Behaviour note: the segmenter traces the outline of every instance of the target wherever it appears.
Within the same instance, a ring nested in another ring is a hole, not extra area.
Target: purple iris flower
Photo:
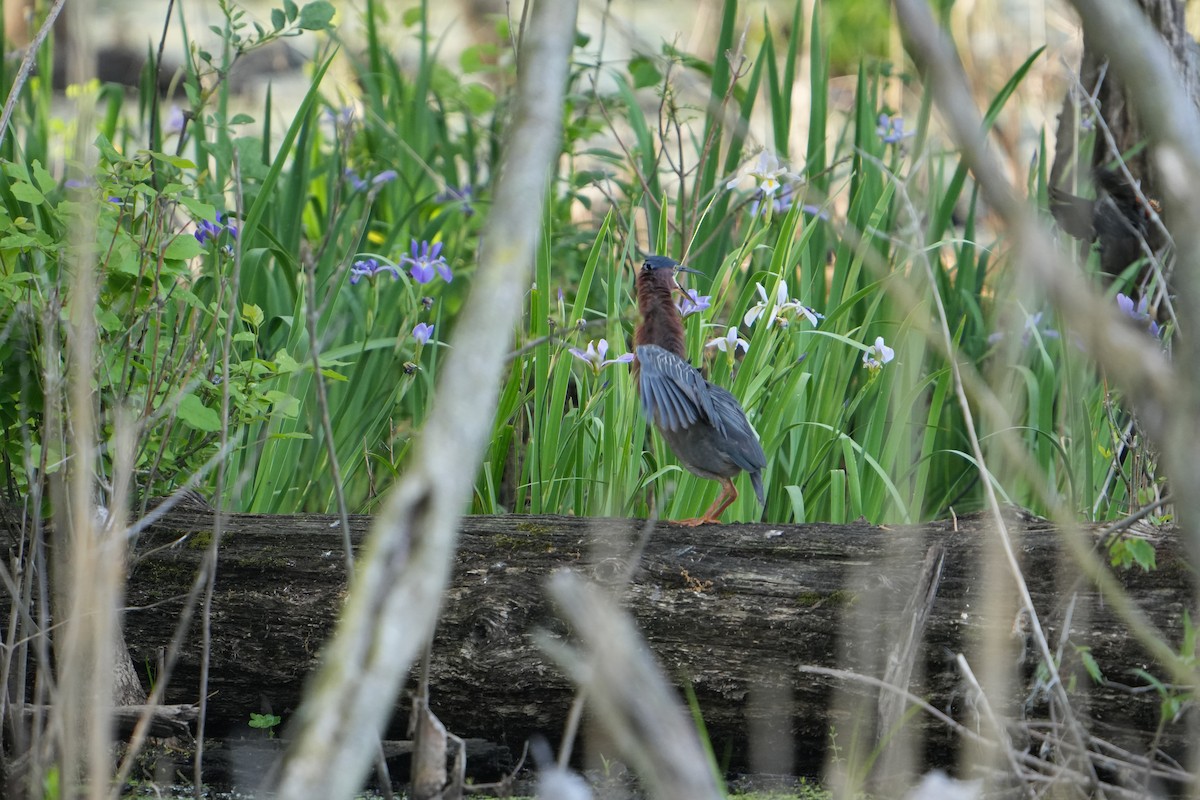
[[[453,274],[445,258],[441,255],[442,243],[436,242],[432,244],[428,241],[418,241],[413,238],[410,248],[410,254],[401,257],[400,262],[409,265],[410,275],[420,284],[428,283],[433,279],[435,272],[443,278],[447,283],[452,280]]]
[[[360,177],[357,172],[350,168],[344,169],[344,177],[354,190],[361,191],[367,189],[369,185],[367,181]]]
[[[432,335],[434,329],[434,325],[425,323],[418,323],[414,328],[412,332],[413,338],[417,341],[419,345],[423,345],[427,343]]]
[[[180,134],[184,129],[187,119],[183,110],[179,106],[172,105],[168,111],[163,127],[164,133],[168,135],[173,134]]]
[[[1138,323],[1145,324],[1148,331],[1155,339],[1161,335],[1161,328],[1148,312],[1148,296],[1142,295],[1135,308],[1132,298],[1122,293],[1117,293],[1116,300],[1119,310],[1126,316]]]
[[[211,221],[207,220],[202,220],[197,223],[197,229],[194,234],[195,238],[202,244],[211,238],[215,238],[221,234],[222,227]]]
[[[915,135],[915,131],[905,131],[903,118],[899,115],[891,115],[882,113],[878,116],[876,133],[885,144],[896,144],[904,139]]]
[[[393,279],[400,278],[400,271],[392,264],[381,263],[374,257],[355,261],[351,268],[349,281],[352,285],[356,284],[364,277],[372,281],[379,273],[386,273],[391,275]]]
[[[385,170],[367,178],[362,177],[354,170],[347,167],[344,171],[344,177],[350,185],[355,191],[362,191],[387,183],[396,179],[398,176],[397,170]]]
[[[705,310],[711,307],[711,296],[703,296],[699,295],[697,290],[689,289],[684,289],[682,299],[676,304],[682,318]]]
[[[224,232],[228,232],[231,238],[237,239],[239,231],[237,226],[228,222],[224,214],[217,212],[216,221],[200,220],[197,224],[197,229],[194,233],[195,237],[202,245],[210,239],[216,239]]]
[[[395,180],[398,176],[397,170],[386,170],[377,174],[371,178],[370,183],[373,186],[377,186]]]

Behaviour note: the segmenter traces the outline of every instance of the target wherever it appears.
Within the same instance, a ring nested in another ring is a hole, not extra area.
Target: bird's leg
[[[680,520],[676,524],[692,527],[712,523],[719,523],[719,517],[736,499],[738,495],[736,488],[731,479],[723,478],[719,480],[722,485],[722,490],[708,510],[699,518]]]

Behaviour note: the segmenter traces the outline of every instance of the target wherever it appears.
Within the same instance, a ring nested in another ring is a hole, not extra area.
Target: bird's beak
[[[676,265],[674,269],[675,286],[678,290],[683,291],[677,279],[678,272],[685,272],[699,275],[703,275],[704,273],[695,269],[681,265]]]

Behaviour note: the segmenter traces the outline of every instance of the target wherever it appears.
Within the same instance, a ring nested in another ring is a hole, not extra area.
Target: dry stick
[[[321,345],[317,328],[317,317],[319,313],[315,289],[316,278],[315,259],[306,259],[304,265],[306,306],[305,321],[310,350],[317,406],[327,455],[330,461],[330,476],[334,489],[343,541],[343,556],[348,582],[352,576],[355,565],[346,500],[341,481],[340,465],[337,455],[327,394],[320,361],[321,355]],[[365,227],[371,205],[369,199],[363,214]],[[379,187],[374,187],[371,192],[372,199]]]
[[[1119,520],[1112,523],[1097,533],[1097,539],[1106,540],[1114,534],[1122,532],[1151,514],[1163,506],[1174,502],[1174,495],[1168,494],[1140,508],[1136,511]]]
[[[234,446],[233,442],[226,442],[198,469],[175,491],[134,524],[128,527],[125,534],[131,542],[144,531],[162,519],[194,490],[198,487],[201,479],[223,462],[232,451]]]
[[[200,675],[196,746],[193,775],[193,794],[196,800],[202,800],[203,792],[202,772],[208,695],[207,691],[211,656],[211,613],[217,573],[219,549],[224,527],[222,508],[224,501],[227,462],[222,460],[216,469],[215,510],[212,537],[209,548],[209,566],[202,604]],[[230,447],[229,424],[231,400],[231,357],[234,322],[238,317],[238,303],[242,257],[242,241],[239,237],[234,243],[233,269],[230,279],[227,322],[222,346],[221,423],[219,438],[221,450]],[[240,219],[243,212],[240,166],[236,147],[232,153],[232,171],[237,214]],[[223,304],[222,298],[216,305],[218,317]]]
[[[66,349],[68,406],[57,413],[69,413],[67,496],[65,504],[56,504],[59,546],[54,555],[64,624],[58,650],[59,686],[50,716],[51,731],[58,745],[59,773],[65,795],[99,798],[105,793],[110,771],[108,760],[112,744],[112,698],[115,685],[115,660],[119,595],[124,573],[124,540],[106,536],[96,516],[94,471],[98,454],[96,412],[92,390],[96,342],[95,308],[97,289],[94,217],[86,217],[70,231],[71,254],[66,259],[70,278]],[[85,172],[94,160],[94,152],[85,134],[90,118],[87,105],[80,105],[76,136],[70,150]],[[95,70],[87,61],[87,46],[72,54],[69,77],[79,83]],[[127,426],[118,425],[117,468],[128,468],[130,448]],[[119,507],[112,512],[118,525],[124,520]]]
[[[999,500],[996,495],[990,469],[987,465],[969,401],[963,385],[961,370],[957,359],[950,359],[950,365],[954,388],[973,455],[981,475],[985,497],[1008,567],[1021,599],[1021,607],[1029,614],[1031,632],[1039,653],[1050,676],[1051,686],[1068,721],[1068,729],[1079,745],[1084,746],[1085,734],[1071,707],[1071,702],[1060,676],[1047,638],[1023,575]],[[944,344],[949,351],[953,351],[953,340],[946,311],[940,293],[934,291],[933,296]],[[936,286],[936,279],[928,258],[922,257],[929,286]],[[1099,790],[1099,779],[1091,762],[1087,760],[1086,764],[1095,787]],[[1010,748],[1004,748],[1011,761]]]
[[[4,139],[16,104],[36,60],[37,54],[65,4],[65,0],[56,0],[39,30],[28,46],[0,116],[0,144]],[[48,620],[48,611],[45,606],[49,588],[45,576],[45,559],[40,556],[42,549],[40,544],[42,528],[38,514],[34,523],[28,563],[33,565],[26,570],[21,602],[25,608],[31,607],[34,575],[40,578],[40,616]],[[37,691],[44,691],[46,686],[41,679],[43,675],[52,688],[54,682],[50,672],[48,642],[43,625],[33,627],[32,633],[37,635],[37,651],[41,672],[35,686]],[[26,684],[26,647],[22,643],[15,685],[23,688]],[[47,448],[42,448],[38,474],[46,475]],[[40,507],[40,484],[33,489],[34,508]],[[39,764],[35,763],[30,775],[39,775]],[[26,742],[18,741],[18,746],[24,751]],[[27,454],[30,447],[27,439],[24,447]],[[14,730],[21,731],[21,726],[14,724]],[[40,716],[34,724],[40,728]],[[40,752],[35,754],[35,759],[40,758]],[[47,381],[45,385],[57,385]],[[23,643],[29,637],[22,637]],[[48,337],[47,342],[54,341]]]
[[[0,144],[2,144],[18,99],[36,60],[37,54],[53,26],[57,18],[65,5],[66,0],[56,0],[48,12],[45,20],[35,36],[28,46],[0,116]]]
[[[1129,597],[1104,560],[1097,557],[1091,545],[1077,534],[1064,536],[1071,554],[1085,575],[1099,590],[1111,609],[1126,625],[1127,629],[1157,661],[1168,669],[1178,682],[1192,684],[1197,678],[1192,666],[1182,660],[1166,643],[1167,639]],[[1012,426],[1009,410],[969,363],[957,363],[958,369],[965,388],[993,429],[1001,430]],[[1038,474],[1038,468],[1028,452],[1012,439],[1000,439],[1006,458],[1029,475]],[[1056,510],[1053,518],[1064,528],[1076,525],[1058,497],[1049,492],[1045,483],[1035,481],[1032,486],[1042,501]],[[930,343],[945,360],[952,361],[956,357],[942,335],[937,335],[917,317],[913,321],[927,336]],[[888,290],[910,309],[918,308],[919,300],[907,282],[896,281],[888,283]],[[1080,319],[1087,323],[1107,319],[1111,311],[1104,302],[1093,298],[1080,312]],[[1143,345],[1136,336],[1121,336],[1122,328],[1117,326],[1114,336],[1108,340],[1117,352],[1126,347],[1137,352]],[[1114,333],[1106,323],[1091,328],[1088,332],[1103,339]],[[1088,288],[1081,283],[1070,297],[1089,297]],[[868,250],[865,264],[877,268],[877,256]],[[1160,353],[1140,351],[1137,358],[1159,359]],[[899,183],[899,197],[908,198],[903,183]],[[843,236],[862,236],[856,231],[843,229]],[[1157,375],[1151,363],[1147,374]],[[1124,358],[1134,358],[1131,353],[1123,353]],[[912,204],[906,199],[912,212]]]
[[[822,675],[850,682],[856,682],[896,694],[908,702],[920,708],[945,725],[957,734],[982,744],[995,745],[995,741],[965,726],[908,689],[893,684],[876,677],[846,670],[808,665],[802,665],[797,668],[801,674]]]
[[[1200,517],[1194,508],[1200,501],[1200,468],[1193,464],[1197,414],[1188,398],[1192,391],[1149,337],[1131,336],[1127,326],[1111,323],[1111,308],[1085,281],[1082,274],[1065,267],[1045,232],[1015,193],[983,141],[981,121],[951,45],[942,36],[926,4],[918,0],[895,0],[898,17],[913,59],[929,73],[938,104],[974,174],[985,200],[1001,215],[1025,250],[1017,262],[1031,283],[1051,301],[1080,340],[1114,382],[1126,389],[1145,429],[1160,445],[1171,464],[1176,496],[1187,494],[1186,518]],[[1165,644],[1165,638],[1123,592],[1116,580],[1076,536],[1066,536],[1065,540],[1076,560],[1151,655],[1181,683],[1200,684],[1195,669]],[[1119,31],[1124,25],[1133,38],[1116,46],[1131,46],[1130,60],[1145,67],[1154,61],[1158,83],[1138,84],[1140,99],[1143,88],[1155,94],[1155,117],[1192,114],[1190,102],[1178,95],[1162,100],[1163,93],[1174,89],[1174,79],[1155,50],[1144,20],[1132,13],[1116,25]],[[1192,131],[1200,125],[1184,130],[1181,121],[1172,117],[1168,139],[1176,171],[1183,171],[1181,148],[1199,149]],[[1200,255],[1200,218],[1186,221],[1186,230],[1173,226],[1180,249]],[[988,416],[1001,420],[1007,412],[995,397],[986,392],[976,395]],[[1185,194],[1187,187],[1169,180],[1181,213],[1200,214],[1200,201],[1189,207]],[[1100,3],[1094,14],[1102,17],[1112,9]],[[1189,153],[1187,164],[1200,164],[1200,156]],[[958,365],[957,374],[974,374]]]
[[[1021,781],[1022,787],[1026,795],[1031,798],[1037,797],[1033,787],[1022,779],[1023,773],[1017,761],[1014,749],[1004,725],[994,712],[985,692],[975,676],[964,656],[960,652],[956,657],[956,662],[964,678],[975,693],[975,701],[983,710],[983,715],[992,727],[1001,750],[1015,778]],[[1084,763],[1088,765],[1090,774],[1087,780],[1098,790],[1100,782],[1094,770],[1091,760],[1085,759]]]
[[[610,115],[604,102],[600,99],[598,106],[608,125],[609,130],[631,166],[641,186],[643,194],[655,207],[657,211],[661,212],[661,202],[654,194],[650,187],[648,179],[643,173],[639,164],[632,151],[617,132],[615,122]],[[668,224],[674,228],[674,223],[668,218]],[[649,243],[652,247],[655,243]]]
[[[37,627],[28,633],[35,638],[37,665],[34,675],[34,703],[43,704],[58,694],[50,650],[51,645],[49,631],[51,624],[49,569],[46,544],[47,531],[41,512],[45,479],[48,474],[48,447],[44,446],[46,440],[61,440],[61,366],[59,358],[47,358],[42,384],[47,387],[46,426],[37,471],[39,479],[34,481],[29,505],[24,509],[24,518],[32,520],[29,563],[22,601],[27,607],[32,607],[35,581],[37,585]],[[31,795],[41,791],[40,782],[44,775],[43,764],[48,755],[44,750],[45,718],[39,715],[34,720],[26,751],[32,754],[27,785]],[[56,287],[48,303],[49,309],[43,316],[43,338],[48,354],[58,353],[58,322],[62,313],[61,296]],[[26,685],[26,660],[21,658],[16,685],[23,690]],[[23,446],[27,454],[32,445],[25,432]]]
[[[1187,784],[1193,782],[1195,775],[1182,769],[1170,767],[1153,761],[1144,756],[1139,756],[1123,750],[1103,740],[1093,739],[1088,742],[1092,747],[1084,754],[1100,766],[1110,771],[1127,776],[1135,772],[1142,772],[1144,788],[1150,786],[1150,778]],[[1069,748],[1073,747],[1057,731],[1052,734],[1025,726],[1025,732],[1043,745],[1053,748]],[[1144,800],[1147,796],[1148,789],[1143,788],[1139,790],[1124,790],[1125,793]],[[1118,751],[1120,757],[1098,752],[1093,748],[1104,748]],[[1122,793],[1117,787],[1106,785],[1106,789],[1115,793]]]
[[[964,368],[953,355],[954,349],[947,316],[940,294],[934,291],[933,301],[937,310],[936,318],[940,337],[933,338],[950,362],[956,396],[963,414],[971,446],[981,474],[985,493],[1008,565],[1022,600],[1022,607],[1029,616],[1034,640],[1051,676],[1050,687],[1067,718],[1069,728],[1081,748],[1086,738],[1086,733],[1075,717],[1039,618],[1015,555],[1015,551],[996,497],[990,471],[985,461],[968,400],[963,378]],[[930,286],[936,285],[932,265],[923,249],[918,254]],[[1094,785],[1099,787],[1100,781],[1090,760],[1086,765]],[[985,408],[998,403],[993,393],[987,392]],[[1001,419],[1005,416],[1002,405],[999,413],[992,407],[993,418]],[[901,182],[899,193],[907,202],[908,196]],[[918,218],[909,202],[909,211],[913,221]],[[1067,537],[1073,544],[1076,537]]]
[[[593,711],[625,759],[634,767],[649,795],[664,800],[698,800],[723,798],[694,724],[677,702],[671,688],[628,615],[620,610],[605,591],[569,571],[561,570],[550,578],[549,591],[561,614],[581,641],[579,648],[569,646],[545,633],[538,636],[539,646],[594,698]]]
[[[1090,93],[1083,91],[1097,127],[1104,138],[1107,149],[1115,159],[1120,171],[1140,203],[1141,209],[1149,218],[1151,223],[1164,237],[1167,242],[1173,244],[1173,239],[1170,232],[1130,171],[1110,128],[1103,116],[1097,98]],[[1135,227],[1134,232],[1143,252],[1159,281],[1160,287],[1166,287],[1166,271],[1161,259],[1149,246],[1144,236]],[[1171,320],[1178,327],[1179,321],[1167,292],[1162,291]],[[1076,77],[1074,85],[1083,88]]]
[[[305,261],[306,324],[314,373],[316,397],[335,495],[343,541],[344,559],[348,583],[353,574],[355,566],[348,511],[336,449],[327,393],[320,362],[321,345],[317,329],[318,319],[325,307],[318,304],[315,291],[316,275],[315,266],[320,254]],[[376,743],[376,770],[385,800],[392,800],[391,776],[387,766],[382,737]],[[379,184],[372,187],[366,200],[363,218],[354,241],[360,240],[369,222],[369,211],[383,185]],[[351,258],[346,258],[342,265],[342,269],[348,268]],[[329,238],[322,245],[322,250],[329,244]]]
[[[638,541],[626,560],[625,569],[610,590],[614,600],[618,600],[631,583],[640,564],[641,558],[658,518],[658,514],[654,510],[643,525]],[[577,690],[568,714],[557,760],[558,768],[565,769],[569,763],[586,701],[586,692],[581,685]]]
[[[906,701],[919,708],[960,736],[986,746],[995,747],[1001,746],[997,741],[965,726],[921,697],[904,688],[896,686],[876,677],[846,670],[807,665],[798,666],[799,673],[829,676],[843,681],[859,683],[898,695]],[[1029,753],[1013,750],[1012,754],[1018,762],[1034,772],[1023,771],[1022,776],[1028,778],[1049,768],[1055,768],[1058,778],[1067,777],[1077,783],[1083,784],[1091,780],[1086,776],[1074,770],[1050,763]],[[1147,759],[1127,752],[1107,742],[1091,737],[1088,743],[1118,752],[1119,756],[1106,756],[1089,749],[1088,755],[1114,769],[1127,769],[1130,765],[1139,769],[1147,766]],[[1182,770],[1172,770],[1165,767],[1155,767],[1154,776],[1170,780],[1190,780],[1191,776]],[[1113,793],[1140,799],[1145,795],[1105,783],[1105,788]],[[1030,729],[1031,736],[1039,737],[1046,736]]]
[[[166,40],[169,32],[171,19],[176,0],[168,0],[163,26],[156,54],[152,63],[154,70],[151,80],[152,84],[149,105],[150,118],[147,134],[147,150],[154,150],[161,122],[161,97],[158,87],[158,82]],[[160,176],[160,166],[157,159],[150,159],[151,184],[156,191],[161,191]],[[188,115],[184,114],[184,127],[180,130],[176,154],[181,154],[184,145]]]
[[[119,800],[138,755],[150,732],[150,724],[152,720],[152,710],[160,705],[169,682],[171,674],[190,628],[194,612],[204,589],[208,585],[210,572],[215,569],[217,553],[210,547],[205,553],[179,615],[179,621],[169,643],[153,689],[146,701],[146,709],[135,727],[129,744],[114,781],[110,800]]]
[[[133,769],[133,764],[150,733],[150,725],[154,718],[154,709],[161,703],[170,681],[170,675],[191,625],[192,617],[202,590],[209,581],[209,573],[216,565],[216,554],[210,550],[204,554],[204,558],[184,602],[175,631],[167,646],[167,653],[163,660],[163,667],[157,675],[154,687],[146,701],[145,710],[133,730],[130,741],[116,773],[113,792],[109,800],[118,800],[121,790]],[[233,441],[227,441],[196,474],[190,476],[184,486],[127,531],[127,538],[131,539],[156,522],[179,502],[180,497],[227,457],[233,449]]]
[[[484,452],[496,405],[503,361],[529,280],[547,182],[559,149],[562,104],[575,23],[574,1],[532,3],[532,22],[523,38],[516,107],[491,212],[485,228],[479,268],[438,382],[436,397],[407,472],[388,497],[362,549],[345,608],[293,722],[294,733],[274,788],[290,800],[349,798],[358,790],[371,759],[372,745],[388,721],[407,673],[435,622],[449,579],[462,510],[469,500],[473,477]]]
[[[0,575],[11,596],[8,619],[4,629],[2,640],[5,644],[0,662],[0,708],[0,724],[0,737],[0,753],[7,747],[9,752],[23,752],[23,726],[18,724],[19,717],[15,710],[16,704],[11,694],[13,685],[10,681],[15,654],[27,652],[26,643],[17,641],[19,631],[24,627],[37,630],[28,606],[21,605],[19,587],[7,568],[0,564]],[[14,731],[14,744],[10,746],[4,737],[8,730]],[[13,555],[14,570],[19,575],[20,555]],[[22,536],[19,545],[20,552],[25,549],[26,536]],[[23,694],[26,688],[24,683],[18,684]]]
[[[12,574],[6,581],[11,595],[10,617],[6,633],[3,663],[0,669],[0,721],[8,721],[8,728],[0,723],[0,747],[8,748],[4,752],[27,752],[26,729],[13,709],[16,704],[13,692],[19,692],[20,702],[24,702],[27,684],[26,679],[29,661],[29,641],[35,636],[40,636],[40,625],[34,620],[30,595],[32,591],[34,540],[40,525],[30,525],[28,510],[31,503],[34,508],[40,507],[38,486],[41,481],[32,481],[31,490],[20,510],[20,535],[16,552],[11,556]],[[27,428],[22,428],[23,453],[27,454],[31,451]],[[5,731],[12,731],[13,739],[11,746],[4,738]],[[15,662],[16,680],[10,680]],[[41,458],[45,460],[47,448],[42,448]]]
[[[734,51],[717,55],[727,58],[730,70],[729,83],[720,102],[713,111],[715,116],[725,117],[738,82],[744,75],[743,69],[748,61],[745,55],[745,43],[749,26],[748,20]],[[712,127],[702,149],[698,162],[697,169],[703,167],[720,138],[720,132],[724,125],[716,122]],[[700,226],[697,216],[702,200],[698,195],[693,197],[692,222],[694,226],[694,231],[684,231],[683,240],[689,247]],[[731,114],[731,124],[742,124],[740,117]],[[680,143],[680,159],[682,163],[682,143]],[[713,199],[721,192],[719,187]],[[710,97],[709,104],[713,102]],[[681,174],[681,187],[683,182]]]

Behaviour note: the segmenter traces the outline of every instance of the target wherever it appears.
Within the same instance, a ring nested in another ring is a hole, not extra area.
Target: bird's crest
[[[668,269],[673,269],[679,266],[680,263],[669,257],[658,255],[653,255],[646,258],[643,264],[643,269],[647,270]]]

